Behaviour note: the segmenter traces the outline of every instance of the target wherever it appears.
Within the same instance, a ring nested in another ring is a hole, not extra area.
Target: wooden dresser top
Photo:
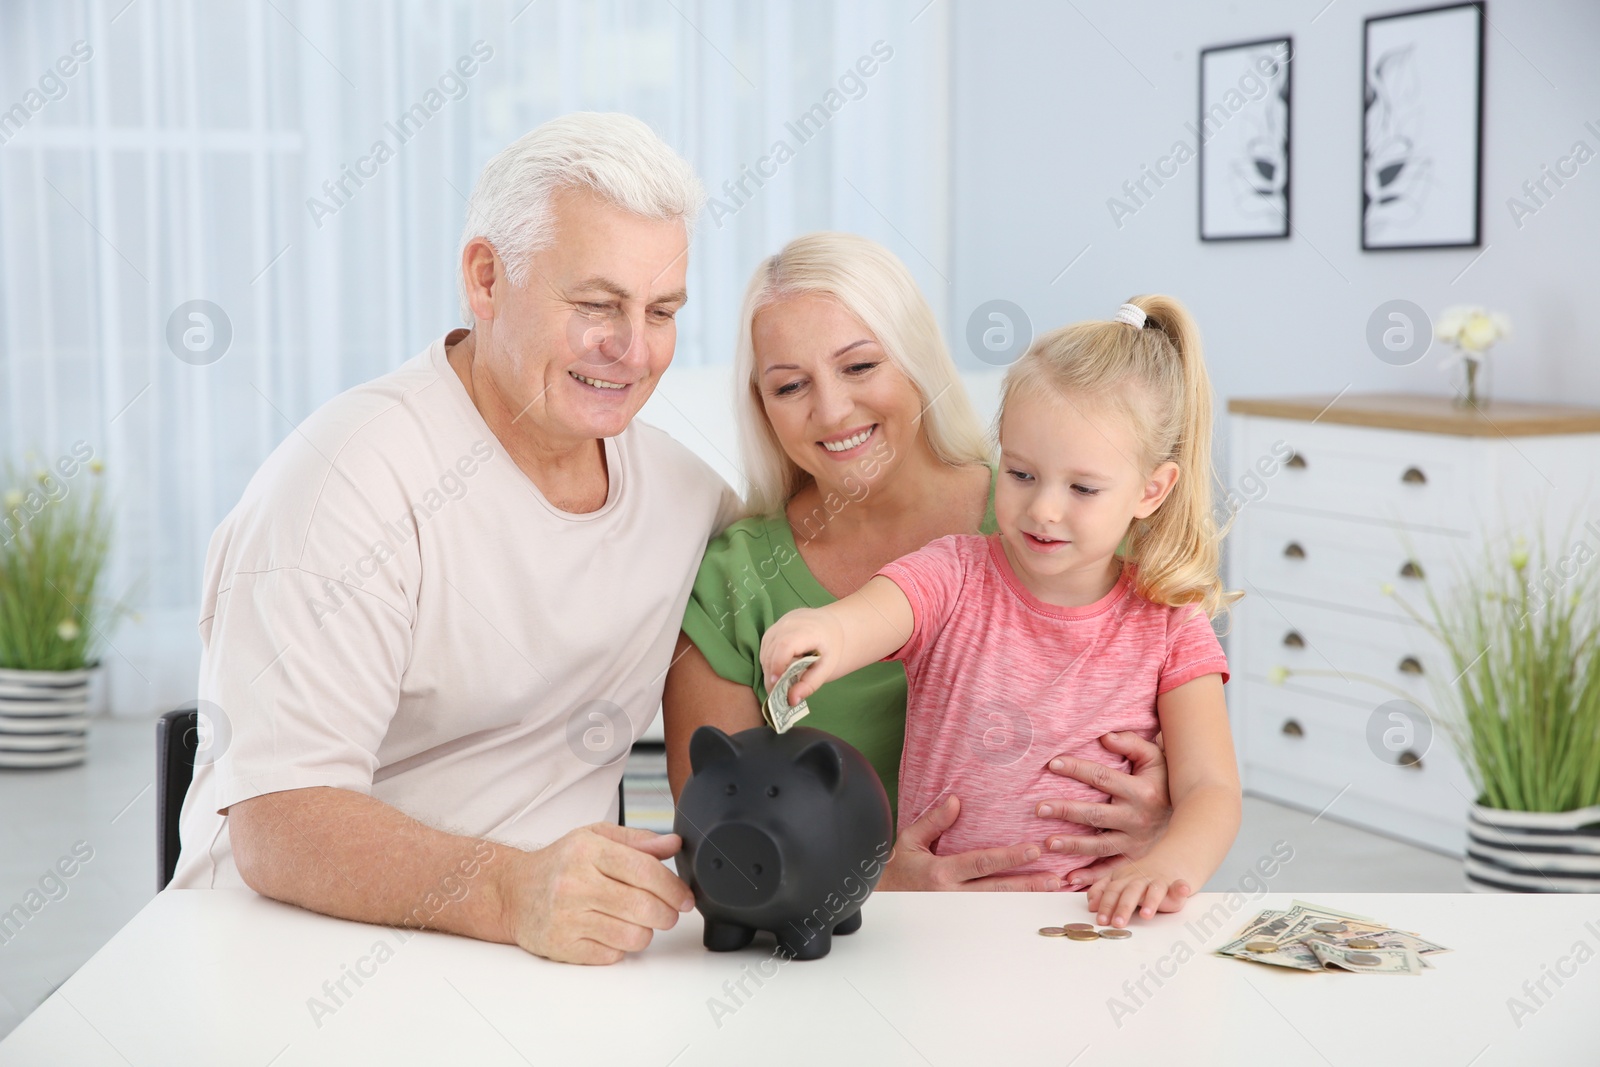
[[[1391,393],[1346,393],[1314,396],[1229,399],[1228,412],[1235,414],[1469,436],[1508,437],[1600,432],[1600,410],[1570,406],[1492,399],[1479,410],[1456,407],[1452,397]]]

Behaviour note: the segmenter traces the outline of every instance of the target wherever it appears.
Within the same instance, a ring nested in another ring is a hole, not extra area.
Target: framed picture
[[[1292,38],[1277,37],[1203,49],[1199,65],[1199,125],[1194,132],[1199,146],[1199,236],[1202,241],[1286,238],[1290,231],[1290,135]]]
[[[1362,249],[1366,250],[1477,247],[1481,239],[1484,4],[1464,3],[1365,19],[1363,54]]]

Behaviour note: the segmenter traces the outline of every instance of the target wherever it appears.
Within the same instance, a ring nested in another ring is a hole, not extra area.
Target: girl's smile
[[[1043,554],[1054,552],[1063,549],[1072,543],[1068,541],[1043,537],[1024,531],[1023,536],[1025,543],[1034,551]]]

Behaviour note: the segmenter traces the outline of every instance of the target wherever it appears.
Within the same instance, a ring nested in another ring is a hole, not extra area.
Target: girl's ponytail
[[[1219,576],[1221,536],[1212,507],[1213,483],[1216,479],[1212,458],[1214,398],[1203,356],[1199,329],[1183,304],[1171,296],[1158,294],[1135,297],[1131,302],[1146,312],[1145,330],[1157,330],[1165,339],[1178,369],[1170,420],[1163,420],[1171,430],[1165,455],[1157,458],[1174,462],[1179,475],[1169,495],[1152,515],[1135,523],[1129,539],[1127,557],[1138,564],[1138,583],[1147,599],[1167,604],[1196,603],[1213,618],[1242,594],[1225,590]]]

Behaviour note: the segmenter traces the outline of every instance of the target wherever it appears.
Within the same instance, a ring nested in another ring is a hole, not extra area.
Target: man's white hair
[[[460,256],[473,238],[484,237],[497,252],[513,285],[526,284],[531,255],[551,242],[554,224],[550,203],[552,194],[563,188],[585,187],[615,206],[647,218],[682,221],[691,240],[696,219],[705,202],[704,188],[688,163],[639,118],[621,113],[575,112],[545,122],[487,161],[470,198],[457,258],[460,309],[465,323],[474,322],[460,268]]]

